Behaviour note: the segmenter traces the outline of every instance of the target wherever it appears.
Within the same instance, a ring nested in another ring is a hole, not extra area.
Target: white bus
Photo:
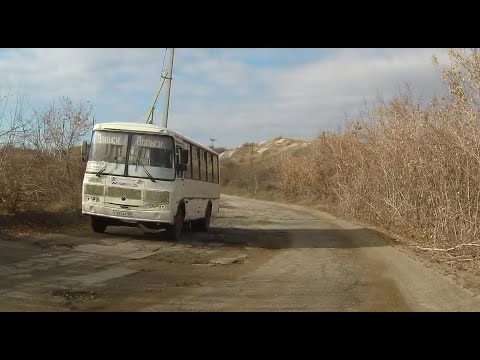
[[[87,161],[82,190],[82,213],[90,216],[93,231],[103,233],[107,226],[137,226],[150,229],[166,229],[170,238],[174,240],[179,240],[186,225],[201,231],[208,231],[211,217],[217,215],[219,208],[220,191],[218,154],[211,149],[173,130],[151,124],[131,123],[102,123],[94,126],[90,146],[85,141],[81,152],[89,154],[83,160]]]

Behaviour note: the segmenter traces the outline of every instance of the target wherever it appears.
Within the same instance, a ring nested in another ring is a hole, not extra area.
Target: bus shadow
[[[275,229],[236,228],[224,227],[211,227],[209,232],[195,232],[187,231],[181,240],[176,242],[170,239],[165,231],[161,231],[156,233],[145,233],[141,235],[124,235],[137,240],[160,241],[190,245],[190,246],[235,247],[243,248],[247,247],[271,249],[304,248],[341,248],[345,249],[352,248],[382,247],[392,245],[393,241],[380,235],[380,234],[373,230],[363,228],[349,229],[304,229],[300,228],[290,229],[281,228]],[[122,236],[119,231],[114,234]]]
[[[226,246],[241,247],[253,247],[271,249],[300,248],[354,248],[387,246],[391,244],[391,241],[385,240],[376,233],[368,229],[359,228],[355,229],[304,229],[300,228],[292,229],[283,229],[285,228],[271,229],[237,228],[219,227],[211,228],[210,233],[193,233],[190,237],[186,236],[185,242],[200,243],[205,245],[212,244],[221,244]]]

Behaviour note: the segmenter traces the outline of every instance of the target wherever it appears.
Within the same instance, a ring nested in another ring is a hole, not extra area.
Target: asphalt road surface
[[[46,234],[28,238],[0,239],[0,311],[277,311],[480,311],[480,298],[476,292],[464,287],[431,264],[418,258],[404,246],[382,237],[358,224],[341,220],[324,213],[300,207],[222,195],[220,215],[214,219],[209,233],[187,232],[181,242],[173,242],[162,232],[145,232],[138,228],[108,227],[105,234],[95,234],[88,228],[61,234]]]

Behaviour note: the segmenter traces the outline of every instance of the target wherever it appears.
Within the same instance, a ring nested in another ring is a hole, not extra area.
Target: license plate
[[[117,211],[115,210],[113,211],[114,215],[119,216],[131,217],[133,216],[133,212],[131,211]]]

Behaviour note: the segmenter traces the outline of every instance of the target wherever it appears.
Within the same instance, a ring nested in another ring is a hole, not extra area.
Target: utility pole
[[[162,127],[167,128],[168,116],[169,104],[170,94],[172,75],[173,67],[174,53],[174,49],[170,47],[169,56],[169,63],[164,77],[166,82],[166,89],[164,101],[164,109],[162,121]]]
[[[213,151],[214,149],[214,142],[217,140],[214,138],[210,138],[210,140],[212,143],[211,147],[212,149]]]
[[[164,84],[166,83],[166,88],[164,100],[163,116],[162,121],[162,127],[167,127],[168,118],[169,102],[171,85],[173,66],[174,53],[174,49],[170,47],[169,52],[169,58],[166,70],[162,72],[161,76],[161,80],[158,87],[156,92],[155,92],[148,110],[147,115],[146,124],[153,124],[153,118],[155,107],[157,101],[161,90]]]

